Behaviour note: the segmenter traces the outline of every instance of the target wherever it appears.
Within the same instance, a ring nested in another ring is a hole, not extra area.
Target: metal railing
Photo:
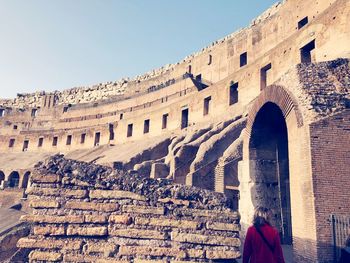
[[[346,216],[336,215],[332,214],[331,217],[332,234],[333,242],[333,248],[334,262],[338,262],[340,255],[342,247],[344,247],[346,239],[347,239],[350,234],[350,216]]]

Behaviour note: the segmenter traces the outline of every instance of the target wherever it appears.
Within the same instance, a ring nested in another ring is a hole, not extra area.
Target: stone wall
[[[239,250],[240,242],[238,235],[239,227],[239,215],[231,210],[229,202],[224,195],[197,188],[173,184],[168,180],[153,180],[136,175],[126,174],[106,167],[63,159],[63,156],[55,156],[46,162],[38,165],[32,177],[32,187],[29,191],[29,199],[34,211],[32,215],[25,215],[22,220],[33,223],[30,235],[17,243],[19,247],[32,249],[29,258],[29,262],[48,261],[87,262],[127,262],[164,261],[168,262],[187,261],[206,262],[220,260],[234,260],[240,256]]]

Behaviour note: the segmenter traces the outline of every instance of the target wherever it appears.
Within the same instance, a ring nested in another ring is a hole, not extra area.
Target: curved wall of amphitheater
[[[115,155],[117,151],[124,152],[147,141],[155,141],[152,149],[143,145],[123,168],[127,170],[148,170],[145,174],[150,177],[156,166],[161,177],[173,178],[176,183],[186,184],[226,193],[235,200],[241,215],[241,223],[243,230],[249,225],[254,207],[261,205],[272,206],[278,228],[283,232],[286,220],[289,227],[284,241],[292,245],[296,262],[332,262],[332,236],[329,224],[329,214],[350,215],[348,174],[344,165],[350,161],[348,140],[349,118],[350,31],[348,26],[350,17],[350,2],[346,0],[289,0],[274,6],[252,22],[250,26],[228,36],[175,64],[129,79],[50,93],[20,94],[15,100],[0,100],[0,151],[8,154],[8,158],[0,158],[1,163],[12,167],[0,167],[2,181],[9,181],[9,174],[13,171],[20,171],[19,186],[27,184],[22,175],[28,171],[29,164],[25,157],[45,158],[57,152],[67,153],[69,157],[79,154],[97,153],[93,158],[111,155],[107,160],[117,162]],[[268,117],[275,118],[278,124],[286,126],[283,132],[283,145],[276,143],[271,135],[278,132]],[[11,158],[19,157],[27,166],[20,170],[7,164]],[[278,159],[278,147],[284,147],[288,166]],[[290,199],[285,214],[281,203],[284,199],[280,191]],[[158,150],[162,153],[147,159],[143,154]],[[167,140],[161,147],[155,146],[158,137]],[[98,146],[105,146],[118,150],[106,153]],[[286,181],[286,186],[281,185],[280,178]],[[286,176],[281,177],[279,167]]]
[[[328,0],[323,2],[303,1],[287,1],[268,10],[260,17],[253,21],[251,26],[214,43],[197,54],[190,56],[180,63],[164,68],[153,74],[139,77],[126,84],[126,91],[117,97],[109,96],[109,100],[98,100],[94,102],[73,104],[68,102],[78,102],[94,93],[97,98],[103,98],[113,91],[113,84],[101,84],[94,87],[52,94],[41,93],[26,95],[22,95],[11,102],[3,102],[1,122],[0,151],[58,151],[65,152],[75,149],[92,147],[97,144],[101,145],[111,143],[116,144],[159,135],[181,128],[181,114],[183,109],[188,108],[189,126],[199,122],[208,121],[213,117],[229,114],[236,115],[242,114],[249,103],[260,93],[262,82],[261,72],[267,69],[266,86],[276,81],[294,65],[301,62],[300,48],[315,40],[315,49],[311,51],[311,60],[316,61],[330,60],[340,57],[349,57],[349,52],[345,43],[349,43],[349,35],[346,31],[346,20],[342,14],[346,9],[342,8],[342,1]],[[238,103],[230,103],[230,83],[238,83]],[[210,96],[208,114],[204,116],[204,100]],[[298,22],[308,17],[308,23],[298,30]],[[149,119],[149,133],[144,133],[144,121]],[[168,114],[166,128],[162,127],[163,114]],[[18,108],[21,99],[25,102],[24,96],[31,102]],[[129,124],[132,124],[132,136],[126,136]],[[246,52],[247,64],[242,66],[243,60]],[[95,141],[96,133],[100,133],[100,141]],[[120,82],[118,82],[116,93],[120,91]],[[57,144],[52,142],[57,136]],[[209,87],[202,90],[204,84]],[[81,136],[86,136],[85,141]]]

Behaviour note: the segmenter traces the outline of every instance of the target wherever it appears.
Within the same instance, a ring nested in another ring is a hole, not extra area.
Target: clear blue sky
[[[49,91],[66,89],[76,86],[89,85],[107,81],[117,80],[123,77],[132,77],[169,63],[176,63],[188,55],[199,50],[212,42],[248,25],[251,20],[277,1],[271,0],[144,0],[0,0],[0,98],[15,97],[16,93],[22,93],[43,90]]]

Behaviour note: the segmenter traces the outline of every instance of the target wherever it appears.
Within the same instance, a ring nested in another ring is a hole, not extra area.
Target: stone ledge
[[[119,210],[119,204],[115,203],[101,203],[83,202],[73,201],[69,201],[65,204],[65,208],[79,210],[91,210],[103,212],[113,212]]]
[[[70,215],[64,216],[58,216],[38,215],[24,215],[22,216],[21,217],[21,221],[37,223],[57,223],[55,224],[64,223],[83,223],[84,221],[84,216],[74,216]]]
[[[78,235],[81,236],[106,236],[108,232],[106,226],[79,226],[69,225],[67,228],[67,235],[70,236]]]
[[[163,207],[142,207],[134,205],[125,205],[122,207],[122,211],[128,213],[133,213],[146,214],[163,215],[164,215],[165,211],[165,208]]]
[[[89,194],[90,198],[93,199],[129,199],[141,201],[146,201],[146,198],[143,196],[131,192],[116,190],[91,190]]]
[[[60,203],[56,201],[52,200],[31,200],[30,203],[30,207],[35,208],[58,208],[60,207]]]

